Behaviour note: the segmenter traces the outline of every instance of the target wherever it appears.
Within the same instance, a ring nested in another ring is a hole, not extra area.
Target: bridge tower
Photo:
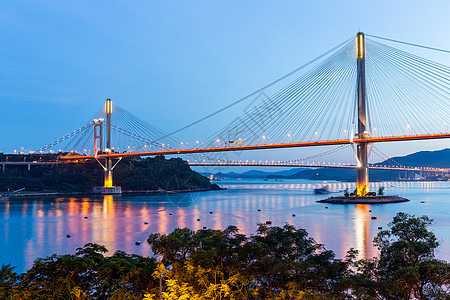
[[[111,99],[108,98],[106,101],[106,106],[105,110],[106,116],[106,121],[107,125],[106,130],[107,130],[106,141],[107,146],[105,150],[107,152],[111,152],[111,123],[112,107],[112,103]],[[106,167],[104,181],[104,186],[105,188],[109,188],[113,187],[112,168],[112,159],[108,156],[105,163]]]
[[[97,160],[104,169],[104,187],[94,187],[93,190],[94,193],[103,194],[118,194],[122,193],[120,186],[113,186],[113,169],[118,162],[118,160],[114,166],[111,157],[106,157],[104,166],[98,159]],[[112,109],[112,101],[108,98],[106,101],[105,109],[106,119],[106,147],[103,151],[107,153],[112,153],[111,146],[111,141]],[[97,139],[102,140],[103,138],[102,128],[104,119],[94,120],[94,139],[94,145],[95,157],[97,158],[97,150],[102,151],[102,142],[100,142],[100,149],[98,149]],[[97,129],[100,125],[100,134],[97,133]]]
[[[94,154],[97,154],[98,152],[103,150],[103,125],[104,119],[100,118],[99,119],[95,119],[93,120],[94,124]]]
[[[356,37],[357,74],[357,93],[358,115],[358,134],[357,132],[358,139],[365,139],[368,133],[366,130],[366,91],[365,68],[365,42],[363,33],[359,32]],[[369,192],[368,163],[368,142],[357,142],[357,196],[364,196]]]

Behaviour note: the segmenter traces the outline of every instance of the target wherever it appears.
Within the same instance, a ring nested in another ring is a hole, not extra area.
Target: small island
[[[397,196],[367,196],[363,197],[355,196],[350,197],[329,197],[329,198],[317,201],[317,202],[321,203],[340,204],[381,204],[392,203],[407,202],[410,200]]]

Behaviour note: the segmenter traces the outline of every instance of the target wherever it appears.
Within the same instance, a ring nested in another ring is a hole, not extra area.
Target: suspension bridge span
[[[41,153],[67,142],[65,154],[59,158],[66,161],[79,161],[96,158],[105,171],[104,190],[114,192],[112,171],[120,159],[127,157],[162,155],[189,155],[209,161],[202,164],[190,162],[191,165],[200,165],[307,166],[299,163],[249,164],[225,161],[207,155],[212,153],[245,152],[252,150],[281,149],[323,146],[324,147],[348,145],[353,151],[356,164],[336,167],[356,168],[357,178],[357,196],[365,196],[369,191],[369,168],[383,168],[369,163],[373,145],[379,143],[446,139],[450,138],[447,126],[450,122],[450,67],[379,42],[382,38],[358,33],[355,38],[349,39],[279,79],[216,112],[171,133],[167,134],[116,106],[108,99],[105,107],[94,119],[75,131],[41,148],[37,152]],[[211,118],[221,112],[253,97],[258,101],[224,127],[205,139],[188,142],[181,141],[174,137],[179,132]],[[430,48],[436,51],[450,52],[445,50]],[[333,167],[329,165],[315,165],[319,167]],[[386,169],[399,169],[387,165]],[[409,170],[419,170],[411,166]],[[113,110],[115,123],[112,122]]]

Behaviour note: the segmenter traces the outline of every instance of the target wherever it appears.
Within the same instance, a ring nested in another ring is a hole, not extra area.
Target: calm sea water
[[[149,233],[168,233],[177,227],[188,227],[196,230],[204,227],[222,229],[229,225],[235,225],[246,235],[254,233],[257,223],[271,221],[273,226],[282,226],[287,222],[307,230],[314,239],[341,257],[352,247],[360,250],[360,257],[371,257],[378,254],[371,242],[381,226],[384,230],[397,212],[405,212],[416,215],[426,215],[434,219],[433,229],[441,244],[436,257],[450,261],[450,220],[448,216],[450,209],[450,182],[389,182],[372,184],[375,191],[380,184],[385,186],[388,194],[404,196],[412,201],[404,203],[377,205],[337,205],[316,203],[325,196],[313,194],[314,185],[319,182],[303,180],[267,181],[254,179],[249,180],[225,180],[218,183],[228,190],[195,193],[160,195],[130,196],[55,197],[14,199],[0,202],[0,263],[12,263],[20,273],[29,268],[35,259],[53,254],[75,253],[75,249],[89,242],[105,245],[112,252],[118,250],[150,256],[152,251],[146,241]],[[354,185],[329,182],[332,192],[342,191],[347,185],[354,190]],[[371,216],[376,216],[377,220],[371,220]],[[139,240],[141,245],[134,245]]]

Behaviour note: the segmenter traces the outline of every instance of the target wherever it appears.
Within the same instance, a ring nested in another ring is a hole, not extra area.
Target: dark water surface
[[[388,194],[404,196],[412,201],[404,203],[377,205],[338,205],[315,203],[325,196],[312,194],[316,182],[304,180],[266,181],[254,179],[250,180],[225,180],[218,183],[229,190],[181,194],[134,196],[116,196],[17,198],[7,201],[0,201],[0,263],[10,263],[17,267],[18,273],[28,269],[36,258],[54,254],[74,253],[76,248],[90,242],[105,245],[112,253],[117,250],[144,255],[152,255],[150,247],[146,242],[149,233],[167,233],[178,227],[188,227],[196,230],[204,227],[222,229],[229,225],[236,225],[244,234],[253,234],[259,222],[271,221],[274,226],[282,226],[287,222],[306,229],[315,240],[342,257],[352,246],[360,251],[360,257],[372,257],[378,253],[371,243],[380,226],[385,229],[396,213],[401,211],[417,215],[427,215],[435,220],[432,229],[441,243],[436,257],[450,261],[450,220],[448,216],[450,207],[450,182],[382,182]],[[340,191],[350,184],[339,183],[330,183],[332,191]],[[371,190],[376,190],[380,183],[376,183]],[[141,245],[136,246],[135,241],[141,241]],[[376,216],[377,220],[371,220],[371,216]]]

